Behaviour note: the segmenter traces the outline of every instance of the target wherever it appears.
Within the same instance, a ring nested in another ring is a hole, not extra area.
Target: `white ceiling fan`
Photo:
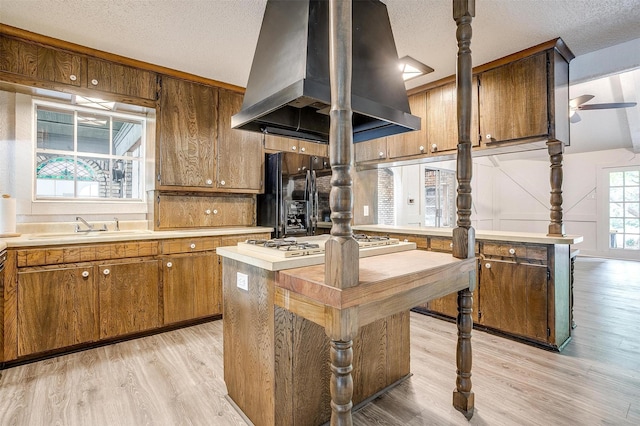
[[[582,120],[581,118],[576,111],[587,110],[607,109],[626,108],[636,106],[637,102],[613,103],[585,104],[587,102],[595,97],[592,95],[582,95],[572,99],[571,99],[569,103],[570,107],[570,123],[576,123]]]

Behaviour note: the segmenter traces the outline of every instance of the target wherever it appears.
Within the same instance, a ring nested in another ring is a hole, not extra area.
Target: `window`
[[[424,167],[424,177],[425,181],[424,190],[425,211],[424,220],[425,226],[440,227],[453,227],[455,223],[456,210],[455,201],[456,176],[454,171],[437,169],[431,169]]]
[[[636,250],[640,250],[640,169],[631,170],[631,169],[608,172],[609,192],[608,197],[609,215],[609,249]]]
[[[142,200],[143,190],[142,184],[143,176],[145,128],[145,118],[136,115],[118,113],[111,111],[93,111],[87,108],[37,101],[35,105],[36,128],[35,177],[35,196],[37,200],[55,199],[112,200]]]

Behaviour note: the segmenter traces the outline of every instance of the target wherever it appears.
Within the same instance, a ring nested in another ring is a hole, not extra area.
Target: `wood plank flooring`
[[[477,412],[469,422],[450,405],[455,382],[455,351],[456,329],[454,324],[418,314],[411,313],[411,361],[413,376],[391,391],[365,406],[354,415],[354,425],[639,425],[640,419],[640,262],[621,261],[579,257],[575,269],[575,317],[578,327],[574,330],[573,339],[562,353],[550,352],[475,330],[472,339],[474,355],[473,382]],[[217,321],[2,370],[0,382],[0,425],[119,425],[246,425],[244,421],[227,400],[222,367],[222,321]]]

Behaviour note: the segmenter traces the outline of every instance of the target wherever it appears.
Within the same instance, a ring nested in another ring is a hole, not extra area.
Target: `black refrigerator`
[[[285,152],[266,154],[265,163],[265,193],[257,195],[257,225],[275,228],[272,234],[273,238],[295,237],[310,235],[315,235],[318,221],[329,221],[329,199],[331,171],[328,158]]]

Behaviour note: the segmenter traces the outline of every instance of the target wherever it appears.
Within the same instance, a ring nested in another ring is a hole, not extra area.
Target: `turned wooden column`
[[[352,57],[352,1],[329,0],[329,59],[331,98],[329,147],[332,172],[330,198],[331,217],[332,221],[331,235],[325,246],[325,283],[329,286],[343,289],[358,286],[359,270],[359,250],[357,242],[353,239],[351,226],[353,203],[352,179],[353,133],[351,99]],[[344,311],[335,311],[331,322],[326,328],[326,332],[330,339],[331,351],[330,356],[332,373],[330,382],[331,404],[331,425],[349,426],[353,423],[351,413],[353,392],[352,369],[352,340],[357,330],[357,323],[348,310]]]
[[[472,82],[472,61],[470,45],[472,34],[471,22],[475,14],[475,0],[453,0],[453,17],[457,25],[456,35],[458,43],[457,70],[457,109],[458,125],[457,168],[458,192],[456,203],[458,216],[457,227],[453,231],[453,254],[456,258],[465,259],[475,257],[475,232],[471,225],[471,212],[472,202],[471,187],[472,169],[471,146]],[[457,321],[458,335],[456,357],[457,372],[456,387],[453,393],[453,406],[468,418],[472,417],[474,410],[474,395],[471,389],[472,350],[471,345],[471,331],[473,326],[472,311],[472,292],[475,288],[475,274],[471,274],[469,288],[458,292],[458,310]]]
[[[550,223],[548,229],[548,236],[566,236],[563,220],[563,212],[562,207],[563,201],[562,192],[563,172],[562,165],[564,149],[564,143],[560,141],[554,140],[547,142],[548,151],[550,158],[550,184],[551,188],[550,205]]]

